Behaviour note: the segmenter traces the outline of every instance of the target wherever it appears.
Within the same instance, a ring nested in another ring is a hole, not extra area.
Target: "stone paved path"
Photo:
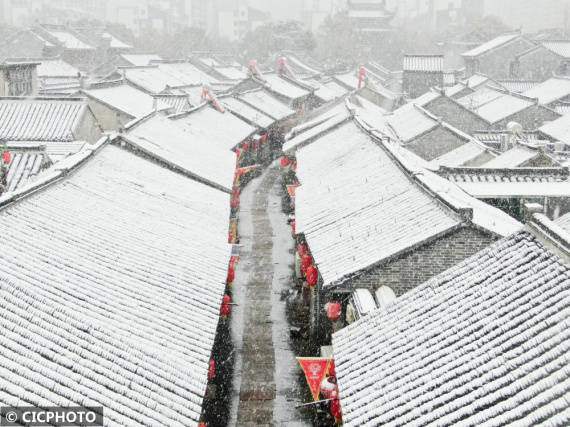
[[[261,176],[248,184],[241,196],[239,231],[242,248],[234,282],[234,301],[239,304],[232,314],[232,336],[236,352],[234,380],[234,401],[229,425],[251,426],[276,425],[311,425],[302,421],[293,406],[299,402],[296,396],[298,369],[293,353],[289,345],[288,325],[285,319],[285,304],[280,299],[280,294],[290,283],[293,241],[290,237],[290,228],[286,223],[286,216],[280,211],[279,186],[280,165],[275,161]]]

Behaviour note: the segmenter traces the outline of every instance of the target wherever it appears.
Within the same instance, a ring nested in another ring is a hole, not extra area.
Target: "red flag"
[[[331,359],[325,358],[296,357],[302,368],[315,401],[319,401],[319,395],[321,384],[326,375]]]

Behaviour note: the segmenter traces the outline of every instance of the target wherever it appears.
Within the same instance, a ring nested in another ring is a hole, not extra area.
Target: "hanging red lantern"
[[[248,149],[250,144],[249,141],[245,141],[243,144],[242,148],[244,149],[242,150],[246,150]]]
[[[259,140],[255,140],[253,145],[253,149],[257,151],[259,147]]]
[[[317,270],[315,266],[312,265],[306,268],[306,275],[308,284],[312,287],[313,287],[317,284],[318,278],[318,274]]]
[[[231,308],[230,301],[231,303],[231,298],[226,294],[223,299],[222,306],[221,304],[220,312],[221,316],[224,321],[228,318],[227,317],[231,312]]]
[[[312,256],[306,253],[302,256],[302,265],[306,271],[310,265],[311,266],[313,263],[313,261]]]
[[[228,235],[228,243],[233,243],[233,234],[232,230],[229,230]]]
[[[214,379],[215,375],[215,360],[210,360],[208,376],[209,381],[210,380]]]
[[[306,244],[298,244],[297,248],[299,256],[301,256],[301,257],[307,253],[308,248]]]
[[[337,423],[342,419],[342,413],[340,404],[340,400],[338,398],[338,392],[334,391],[331,395],[331,398],[336,399],[331,401],[330,405],[331,413]]]
[[[235,277],[235,273],[234,266],[231,264],[230,263],[228,270],[227,281],[228,283],[232,283],[233,282]]]
[[[296,235],[296,221],[294,218],[292,221],[292,234],[294,238]]]
[[[4,164],[9,164],[11,161],[11,153],[7,151],[6,151],[2,153],[2,156]]]
[[[263,135],[261,140],[263,141],[261,142],[265,144],[267,140],[267,134],[265,134],[266,135]]]
[[[287,157],[286,156],[282,156],[281,160],[281,164],[284,168],[290,165],[291,164],[291,160]]]
[[[341,305],[340,303],[331,301],[327,303],[326,311],[327,315],[328,318],[332,321],[339,319],[342,310]]]

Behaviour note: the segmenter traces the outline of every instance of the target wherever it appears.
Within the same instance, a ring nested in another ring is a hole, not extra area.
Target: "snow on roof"
[[[167,73],[156,66],[149,66],[151,67],[128,68],[124,70],[125,78],[133,84],[152,94],[158,94],[164,91],[169,87],[178,87],[185,86],[187,83],[179,78]]]
[[[340,104],[338,107],[326,113],[328,115],[318,124],[306,130],[289,140],[284,144],[282,149],[285,154],[293,154],[299,149],[323,135],[327,133],[332,129],[338,126],[347,120],[351,116],[344,105]]]
[[[237,145],[256,132],[256,128],[250,125],[230,112],[221,113],[208,105],[188,112],[172,117],[172,122],[176,125],[180,126],[185,131],[195,144],[206,146],[210,146],[230,151]]]
[[[110,46],[111,48],[120,49],[132,49],[132,46],[128,44],[123,42],[116,37],[109,33],[105,31],[102,35],[103,38],[110,39]]]
[[[304,234],[326,287],[338,283],[350,275],[397,254],[453,228],[459,224],[458,220],[411,181],[387,154],[353,123],[349,122],[297,151],[297,176],[301,184],[296,191],[296,231]]]
[[[83,101],[61,99],[57,100],[25,99],[5,99],[0,101],[0,139],[16,141],[18,140],[27,141],[49,140],[54,141],[74,141],[74,130],[80,123],[87,109],[87,104]]]
[[[492,124],[526,109],[535,104],[532,100],[520,98],[521,97],[505,94],[504,95],[494,99],[480,106],[474,110],[478,115]]]
[[[553,108],[558,114],[563,115],[570,113],[570,104],[558,104],[560,105],[555,105]]]
[[[430,161],[429,164],[433,169],[437,169],[441,166],[446,166],[451,167],[460,166],[474,159],[484,153],[489,151],[481,144],[472,139],[469,139],[466,143],[453,150],[450,151]]]
[[[64,61],[60,59],[38,59],[36,62],[40,63],[37,68],[37,73],[38,77],[71,77],[78,78],[80,71],[79,69]]]
[[[269,128],[275,121],[274,119],[234,97],[226,97],[221,100],[222,104],[234,113],[258,127],[262,129]]]
[[[570,233],[570,212],[569,212],[555,220],[554,223],[558,226],[565,230],[568,233]]]
[[[246,73],[241,69],[237,67],[225,66],[218,66],[213,69],[225,78],[229,80],[242,80],[246,77]]]
[[[564,143],[570,145],[570,113],[569,115],[565,115],[551,122],[545,124],[539,128],[539,131],[556,140]]]
[[[293,101],[307,96],[311,93],[310,92],[298,86],[275,74],[264,74],[264,78],[267,82],[266,86],[272,91]]]
[[[480,88],[475,91],[456,100],[460,104],[469,109],[474,110],[480,106],[488,102],[500,97],[505,93],[490,87],[486,86],[481,88]]]
[[[465,191],[475,197],[480,198],[501,198],[514,197],[518,198],[527,197],[570,197],[570,181],[554,182],[512,182],[507,180],[504,182],[458,182],[457,184]]]
[[[287,55],[286,60],[288,65],[293,67],[297,73],[304,74],[313,75],[317,75],[321,73],[319,70],[317,70],[299,59],[293,55]]]
[[[377,310],[333,335],[333,347],[344,425],[351,426],[393,425],[504,425],[508,424],[531,425],[546,421],[552,425],[566,425],[569,417],[562,414],[569,405],[563,396],[568,393],[570,374],[567,368],[570,346],[569,313],[566,308],[570,303],[570,269],[568,264],[547,249],[530,233],[522,231],[503,239],[400,297],[387,310]]]
[[[430,90],[416,98],[410,101],[410,102],[423,107],[430,103],[431,102],[441,97],[441,94],[436,91],[432,90]]]
[[[504,45],[520,37],[520,34],[508,34],[499,36],[487,42],[480,45],[475,48],[463,53],[461,56],[466,57],[476,57],[488,52],[494,49]]]
[[[336,80],[343,84],[347,87],[353,89],[357,89],[358,87],[359,78],[356,76],[354,72],[350,72],[348,73],[340,74],[336,74],[332,77]]]
[[[412,102],[401,107],[395,110],[392,114],[386,115],[386,119],[388,123],[402,142],[406,143],[423,134],[435,128],[439,125],[438,121],[423,112]]]
[[[26,151],[28,152],[14,151],[10,150],[12,155],[12,159],[8,166],[6,178],[7,180],[6,191],[10,192],[22,187],[29,183],[37,174],[49,164],[45,151]]]
[[[0,211],[0,228],[5,236],[19,236],[3,240],[0,256],[0,303],[5,341],[0,350],[0,376],[3,380],[0,404],[105,406],[105,419],[111,424],[128,425],[153,423],[163,425],[198,423],[206,390],[209,364],[217,328],[221,301],[224,293],[231,250],[227,242],[230,195],[205,186],[114,146],[106,146],[88,162],[67,178]]]
[[[443,70],[444,59],[442,55],[405,55],[403,61],[403,70],[406,71],[437,72],[442,72]]]
[[[156,54],[121,54],[120,56],[129,63],[134,66],[145,66],[150,65],[151,61],[159,61],[163,58]]]
[[[325,102],[329,102],[342,97],[347,94],[347,90],[343,87],[333,81],[324,82],[318,81],[314,79],[306,79],[302,81],[314,88],[314,95],[321,99],[321,100]]]
[[[570,58],[570,40],[549,40],[541,42],[542,46],[556,54],[564,58]]]
[[[512,168],[520,166],[524,163],[540,154],[538,151],[520,145],[516,145],[483,165],[484,168]]]
[[[238,99],[261,111],[274,119],[279,121],[287,118],[295,114],[295,111],[266,91],[262,90],[258,90],[254,91],[248,92],[239,95]]]
[[[570,95],[570,79],[562,78],[551,78],[537,85],[522,94],[530,98],[538,98],[540,104],[546,105]]]
[[[474,74],[463,81],[466,86],[470,88],[476,88],[490,81],[489,77],[485,75],[477,73]]]
[[[537,81],[527,80],[518,80],[510,79],[508,80],[498,80],[497,83],[506,90],[510,92],[517,93],[524,93],[530,90],[541,83]],[[535,97],[533,96],[527,95],[530,97]]]
[[[386,111],[378,105],[361,96],[357,95],[352,105],[354,105],[360,118],[371,128],[373,128],[378,131],[387,136],[394,137],[393,132],[387,124]]]
[[[159,114],[141,121],[129,129],[122,137],[128,142],[145,152],[180,169],[191,176],[222,189],[232,190],[236,161],[236,155],[228,149],[223,149],[218,146],[214,145],[215,141],[206,141],[199,139],[188,130]]]
[[[157,99],[162,103],[167,105],[171,108],[177,113],[183,112],[189,110],[192,106],[190,103],[187,95],[177,95],[164,94],[160,95],[154,95],[153,97]]]
[[[150,95],[138,89],[127,84],[120,84],[107,87],[95,88],[81,91],[88,96],[95,99],[107,105],[128,115],[132,118],[141,118],[151,113],[154,109],[154,98]],[[169,109],[171,106],[161,101],[157,101],[156,110],[162,110]]]
[[[58,30],[53,30],[44,28],[45,31],[55,38],[62,44],[65,49],[82,50],[94,50],[94,47],[88,44],[83,42],[70,32]]]

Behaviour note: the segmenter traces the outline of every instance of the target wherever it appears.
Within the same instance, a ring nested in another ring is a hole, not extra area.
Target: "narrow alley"
[[[249,183],[244,189],[241,196],[239,231],[241,248],[239,261],[233,286],[234,300],[238,304],[233,313],[231,326],[235,351],[234,394],[229,425],[291,425],[296,426],[311,425],[311,414],[294,407],[304,402],[306,392],[299,381],[299,370],[291,344],[285,299],[290,289],[293,276],[294,246],[286,215],[281,211],[280,188],[280,165],[275,161],[262,175]]]

